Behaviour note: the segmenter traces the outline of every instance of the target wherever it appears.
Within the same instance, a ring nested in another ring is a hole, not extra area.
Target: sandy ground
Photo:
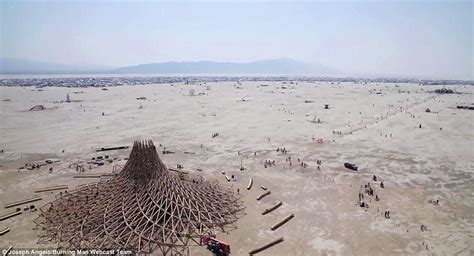
[[[40,91],[34,88],[0,88],[0,149],[5,150],[0,155],[0,205],[33,196],[36,188],[67,184],[70,188],[97,180],[73,178],[77,171],[69,165],[83,161],[87,174],[110,172],[124,164],[129,150],[95,153],[95,147],[131,145],[135,139],[151,139],[177,154],[159,155],[170,168],[180,163],[187,171],[217,179],[225,186],[239,188],[246,207],[245,215],[236,223],[237,229],[219,233],[217,237],[231,244],[232,255],[247,255],[250,250],[282,236],[285,241],[258,255],[474,255],[474,225],[473,149],[474,111],[455,109],[458,103],[474,104],[474,88],[466,86],[450,86],[463,94],[437,95],[427,92],[441,86],[422,87],[414,84],[345,84],[318,83],[244,82],[240,85],[230,82],[188,85],[178,84],[115,87],[105,91],[98,88],[44,88]],[[36,244],[38,231],[34,229],[33,220],[39,212],[25,212],[20,215],[0,222],[0,229],[10,227],[11,231],[0,238],[0,248],[51,247],[55,245]],[[386,184],[383,190],[376,181],[371,183],[380,202],[365,194],[368,210],[357,206],[359,187],[368,183],[374,174]],[[115,159],[113,163],[90,169],[87,163],[93,157],[106,154]],[[43,162],[47,159],[61,161],[35,170],[17,170],[28,163]],[[271,232],[270,227],[291,213],[296,216],[277,230]],[[44,192],[42,201],[32,203],[38,207],[53,199],[56,193]],[[284,206],[264,216],[260,213],[281,200]],[[203,247],[192,246],[191,255],[211,255]],[[259,202],[255,198],[262,193],[261,185],[271,190],[271,194]],[[359,172],[353,172],[343,167],[344,161],[358,164]],[[44,105],[47,110],[28,112],[29,108],[38,104]],[[235,181],[227,182],[221,171],[236,177]],[[276,162],[275,166],[265,168],[263,162],[268,159]],[[65,100],[67,92],[75,103],[53,103]],[[254,178],[254,187],[249,191],[245,189],[250,178]],[[288,155],[275,151],[279,147],[288,149]],[[0,209],[0,215],[11,212],[14,208]],[[307,168],[299,167],[298,158],[308,164]],[[391,219],[384,218],[385,210],[390,210]],[[195,96],[189,96],[189,89],[195,89]],[[439,206],[427,202],[439,199]],[[429,230],[421,232],[420,225],[425,225]],[[321,168],[317,168],[316,160],[322,160]],[[242,161],[245,171],[238,170]],[[214,133],[220,133],[215,139],[210,136]],[[147,100],[136,100],[143,95]],[[293,166],[286,160],[289,156]]]

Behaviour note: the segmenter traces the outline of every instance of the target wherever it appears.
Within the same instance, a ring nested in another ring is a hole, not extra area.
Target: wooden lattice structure
[[[236,228],[234,223],[243,213],[243,203],[230,189],[224,188],[213,182],[181,173],[169,171],[159,158],[152,141],[135,141],[129,159],[120,173],[115,176],[90,185],[80,187],[73,191],[59,195],[56,200],[40,208],[40,216],[34,221],[41,230],[38,243],[50,242],[57,243],[59,248],[68,249],[118,249],[131,250],[135,253],[151,253],[158,249],[165,255],[181,255],[189,253],[188,241],[195,241],[194,245],[199,244],[202,235],[214,233],[218,230],[225,231]]]

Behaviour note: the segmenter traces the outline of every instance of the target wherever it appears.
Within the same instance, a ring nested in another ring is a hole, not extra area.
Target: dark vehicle
[[[344,162],[344,166],[349,169],[356,171],[358,171],[358,169],[357,165],[346,162],[345,164]]]

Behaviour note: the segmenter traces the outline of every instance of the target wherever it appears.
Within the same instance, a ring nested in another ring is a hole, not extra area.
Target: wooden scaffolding
[[[217,229],[223,230],[235,229],[234,222],[244,214],[243,202],[230,190],[210,181],[200,178],[169,171],[159,158],[153,141],[135,141],[128,161],[120,173],[113,177],[100,180],[96,183],[80,187],[75,190],[58,196],[56,200],[40,208],[40,216],[34,221],[41,230],[38,243],[57,243],[60,249],[87,249],[130,250],[135,253],[148,254],[158,249],[165,255],[189,255],[188,241],[194,241],[198,245],[202,235],[214,233]]]

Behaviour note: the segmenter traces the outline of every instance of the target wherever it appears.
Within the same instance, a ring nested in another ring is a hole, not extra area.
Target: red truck
[[[216,239],[216,235],[206,235],[201,237],[201,244],[207,245],[207,249],[212,252],[215,256],[229,256],[230,254],[230,245],[227,243],[223,241]]]

